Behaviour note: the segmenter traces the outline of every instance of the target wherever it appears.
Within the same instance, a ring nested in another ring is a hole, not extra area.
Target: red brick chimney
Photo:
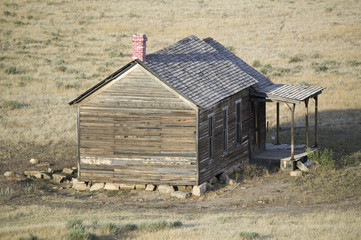
[[[138,59],[144,62],[146,61],[146,44],[147,38],[145,34],[134,34],[132,38],[133,59],[133,60]]]

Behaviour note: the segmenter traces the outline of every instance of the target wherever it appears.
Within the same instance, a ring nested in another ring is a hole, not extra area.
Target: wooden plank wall
[[[249,90],[247,89],[225,100],[209,109],[200,111],[199,116],[199,143],[198,147],[199,169],[199,184],[203,183],[209,180],[214,176],[222,172],[238,163],[244,163],[248,162],[249,142],[249,131],[251,116],[249,97]],[[236,117],[235,102],[240,99],[242,99],[242,139],[241,144],[237,144],[236,139]],[[215,147],[214,150],[214,159],[209,159],[208,128],[208,115],[214,112],[214,137],[215,135],[214,143]],[[229,128],[228,136],[228,154],[223,154],[223,140],[222,131],[223,129],[222,108],[228,105],[228,130]]]
[[[140,66],[92,98],[80,107],[80,177],[83,181],[110,182],[121,183],[191,185],[196,184],[197,177],[196,150],[196,139],[197,111],[169,90],[157,79],[145,72]]]

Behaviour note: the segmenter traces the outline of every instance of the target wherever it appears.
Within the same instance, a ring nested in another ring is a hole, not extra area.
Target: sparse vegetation
[[[258,68],[262,65],[261,64],[259,60],[255,60],[252,62],[252,66],[256,68]]]
[[[0,197],[4,197],[9,196],[11,195],[13,191],[12,188],[8,187],[4,188],[6,189],[0,188]]]
[[[17,66],[10,66],[5,68],[5,73],[10,74],[18,74],[20,71],[15,67]]]
[[[292,56],[290,57],[288,62],[291,63],[296,63],[301,62],[304,60],[300,57],[302,56],[297,55],[296,56]]]
[[[145,222],[140,224],[138,228],[141,231],[158,231],[162,230],[175,228],[183,226],[181,221],[169,222],[168,222],[164,220],[159,220],[161,221],[153,222]]]
[[[239,236],[243,239],[247,240],[260,239],[261,239],[261,237],[259,233],[255,232],[247,232],[241,231],[243,232],[240,232]]]
[[[308,158],[315,162],[319,164],[324,168],[330,169],[334,169],[336,166],[336,162],[333,156],[333,151],[328,149],[325,149],[317,151],[311,152],[308,148],[307,153],[308,151]]]
[[[3,102],[2,107],[3,109],[8,110],[12,110],[19,109],[21,107],[21,103],[15,100],[7,100]]]
[[[19,240],[38,240],[39,238],[35,235],[33,233],[29,233],[29,236],[27,237],[21,237],[17,239]]]

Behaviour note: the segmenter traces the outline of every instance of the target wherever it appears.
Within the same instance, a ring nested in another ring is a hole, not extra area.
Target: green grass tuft
[[[5,68],[5,73],[10,74],[17,74],[21,72],[15,67],[17,66],[10,66]]]
[[[169,222],[168,222],[164,220],[160,220],[160,221],[148,223],[141,223],[138,228],[139,230],[144,231],[150,231],[152,232],[157,231],[174,228],[180,227],[183,225],[181,221]]]
[[[249,240],[256,239],[261,239],[261,237],[259,233],[255,232],[247,232],[243,231],[241,232],[240,232],[239,236],[243,239]]]
[[[7,110],[13,110],[21,108],[22,105],[17,101],[15,100],[7,100],[9,101],[4,101],[2,105],[2,109],[3,108]]]
[[[39,238],[35,235],[33,233],[29,233],[29,236],[27,237],[21,237],[17,239],[19,240],[38,240]]]

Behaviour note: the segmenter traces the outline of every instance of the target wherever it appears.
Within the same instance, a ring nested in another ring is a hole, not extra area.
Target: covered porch
[[[252,161],[258,164],[265,165],[272,168],[279,166],[281,170],[294,170],[297,161],[302,161],[307,157],[306,149],[309,148],[314,151],[318,148],[318,95],[322,93],[325,87],[304,86],[277,84],[272,84],[256,91],[252,93],[252,98],[250,99],[254,102],[271,102],[276,103],[276,144],[266,144],[266,150],[255,153],[252,157]],[[296,105],[302,105],[304,102],[305,120],[305,140],[304,145],[295,146],[294,137],[295,139],[295,113]],[[284,104],[289,111],[291,117],[290,140],[290,144],[280,144],[280,104]],[[309,101],[314,99],[315,103],[314,115],[315,114],[314,132],[315,133],[313,146],[309,141]]]

